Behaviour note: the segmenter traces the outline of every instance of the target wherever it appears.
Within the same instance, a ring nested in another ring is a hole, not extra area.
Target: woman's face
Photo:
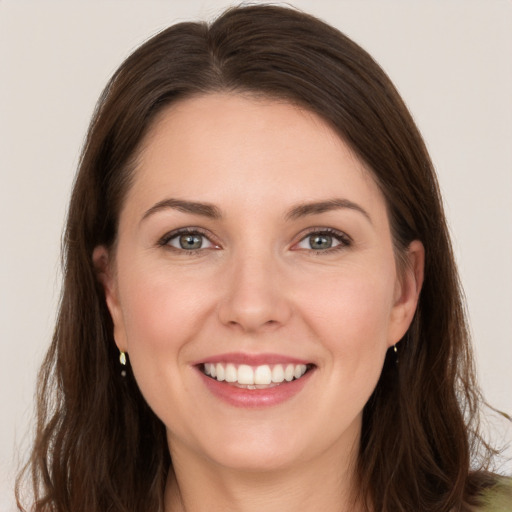
[[[409,254],[413,269],[398,277],[384,198],[366,168],[323,120],[311,113],[285,103],[230,94],[212,94],[185,100],[162,112],[143,143],[134,180],[120,215],[117,252],[102,271],[117,346],[128,354],[137,383],[150,406],[166,426],[171,452],[176,461],[189,455],[222,468],[271,469],[318,461],[327,456],[345,456],[358,442],[363,407],[377,384],[387,349],[402,337],[412,318],[421,282],[422,247],[413,242]],[[101,246],[93,254],[98,268],[109,256]]]

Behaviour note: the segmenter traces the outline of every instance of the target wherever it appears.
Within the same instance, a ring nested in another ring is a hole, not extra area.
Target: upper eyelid
[[[298,241],[302,241],[305,238],[314,234],[326,234],[337,237],[344,240],[348,242],[353,242],[352,237],[345,232],[334,228],[324,227],[312,227],[314,228],[309,228],[300,234]]]
[[[197,234],[203,236],[209,240],[213,244],[218,245],[214,238],[208,231],[198,227],[183,227],[168,232],[159,238],[158,243],[160,245],[164,245],[168,243],[172,239],[183,234]]]

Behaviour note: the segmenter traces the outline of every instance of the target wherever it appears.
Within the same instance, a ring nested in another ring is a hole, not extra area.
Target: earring
[[[119,357],[119,361],[122,366],[125,367],[127,363],[126,354],[124,351],[121,351]],[[124,377],[126,377],[126,370],[123,368],[121,372],[121,376]]]

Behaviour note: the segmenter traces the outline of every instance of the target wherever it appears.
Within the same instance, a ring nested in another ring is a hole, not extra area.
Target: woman
[[[124,62],[104,91],[89,131],[71,201],[66,234],[66,263],[62,301],[54,339],[41,373],[38,432],[31,463],[37,499],[35,510],[79,511],[307,510],[402,511],[419,510],[478,510],[489,498],[507,500],[499,479],[487,471],[493,450],[480,439],[477,417],[479,401],[459,286],[435,175],[422,139],[393,85],[368,54],[336,30],[309,16],[279,7],[255,6],[229,10],[211,25],[187,23],[174,26],[151,39]]]

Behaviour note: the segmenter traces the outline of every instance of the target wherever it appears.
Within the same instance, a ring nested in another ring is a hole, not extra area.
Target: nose
[[[264,256],[260,255],[241,256],[231,263],[222,291],[222,298],[219,304],[218,313],[219,319],[224,325],[239,329],[245,332],[256,332],[262,330],[277,328],[288,321],[292,313],[292,308],[283,277],[283,273],[276,261],[271,255]]]

